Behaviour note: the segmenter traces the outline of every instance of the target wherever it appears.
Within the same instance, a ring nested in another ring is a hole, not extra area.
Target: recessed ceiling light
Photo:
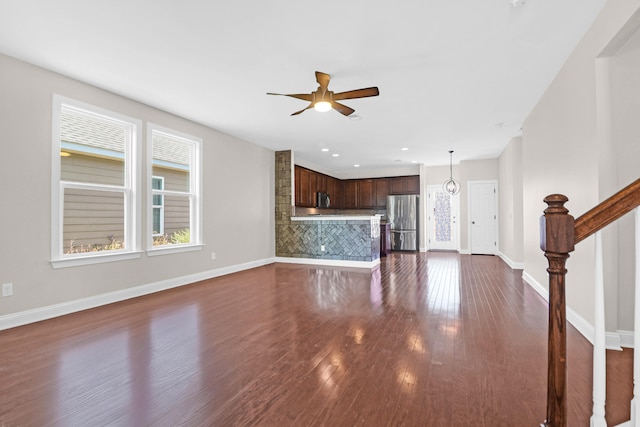
[[[358,164],[354,164],[354,168],[355,166],[356,168],[361,166]]]
[[[328,148],[324,148],[320,151],[327,152],[330,150]]]
[[[417,163],[417,160],[412,160],[411,163]]]
[[[335,153],[331,155],[334,157],[339,157],[339,154]]]
[[[406,151],[410,148],[404,147],[400,149],[403,151]]]

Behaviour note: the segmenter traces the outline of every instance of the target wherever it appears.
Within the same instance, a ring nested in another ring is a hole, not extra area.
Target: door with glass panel
[[[459,235],[457,219],[458,215],[458,207],[459,195],[451,195],[443,190],[442,186],[427,186],[427,225],[429,245],[429,250],[458,250],[459,246],[458,234]]]

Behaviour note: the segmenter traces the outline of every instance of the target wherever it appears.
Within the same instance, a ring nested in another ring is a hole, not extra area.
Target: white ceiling
[[[443,166],[449,163],[448,149],[455,150],[454,161],[497,157],[512,137],[518,135],[525,118],[607,0],[530,0],[516,7],[511,0],[386,0],[326,0],[315,3],[299,0],[132,0],[91,1],[83,0],[0,0],[0,52],[50,69],[275,150],[293,149],[297,160],[340,178],[357,173],[363,177],[386,168],[414,167],[412,162]],[[332,75],[329,89],[338,92],[378,85],[381,96],[344,101],[361,120],[353,120],[334,111],[320,113],[310,110],[293,117],[289,115],[308,104],[295,98],[267,96],[265,92],[310,93],[316,89],[315,70]]]

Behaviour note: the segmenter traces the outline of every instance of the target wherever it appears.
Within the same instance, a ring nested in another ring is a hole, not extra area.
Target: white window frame
[[[161,204],[159,205],[154,204],[153,184],[152,186],[152,193],[151,198],[152,202],[151,203],[152,205],[151,228],[152,237],[161,236],[164,234],[164,194],[158,194],[161,198]],[[153,209],[159,209],[160,215],[159,214],[160,221],[160,225],[158,233],[154,233],[153,226]],[[152,176],[151,181],[153,183],[153,180],[159,180],[161,183],[161,190],[164,190],[164,177],[160,176]]]
[[[152,256],[199,250],[203,249],[202,236],[202,211],[201,194],[202,172],[201,162],[202,156],[202,139],[179,131],[151,123],[147,123],[147,180],[149,189],[146,202],[147,212],[147,255]],[[151,189],[153,164],[153,146],[152,139],[155,132],[162,133],[190,144],[192,148],[190,151],[189,192],[179,192],[163,190],[159,191]],[[151,228],[153,228],[153,193],[158,194],[188,196],[190,203],[190,229],[191,243],[185,244],[176,244],[157,246],[153,246],[153,237]]]
[[[138,164],[142,127],[142,121],[72,99],[54,94],[52,105],[52,128],[51,219],[51,263],[54,268],[60,268],[137,258],[141,257],[140,212],[141,203],[138,195],[138,190],[141,174]],[[123,186],[118,186],[66,181],[61,181],[61,165],[60,156],[61,146],[60,135],[61,124],[60,117],[64,104],[67,108],[79,110],[99,116],[126,126],[129,130],[129,137],[125,145],[125,181]],[[125,225],[124,232],[125,248],[117,251],[105,251],[77,254],[63,254],[64,188],[70,188],[90,190],[122,192],[124,197],[124,219]]]

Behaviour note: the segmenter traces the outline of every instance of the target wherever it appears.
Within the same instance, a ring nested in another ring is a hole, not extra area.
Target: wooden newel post
[[[565,264],[570,252],[574,251],[575,233],[574,219],[563,205],[569,200],[565,195],[554,194],[546,197],[544,201],[548,206],[540,220],[541,241],[540,246],[549,262],[549,313],[548,336],[548,358],[547,417],[544,426],[553,427],[566,427],[567,423],[566,416],[566,321],[565,295],[565,279],[566,271]]]

